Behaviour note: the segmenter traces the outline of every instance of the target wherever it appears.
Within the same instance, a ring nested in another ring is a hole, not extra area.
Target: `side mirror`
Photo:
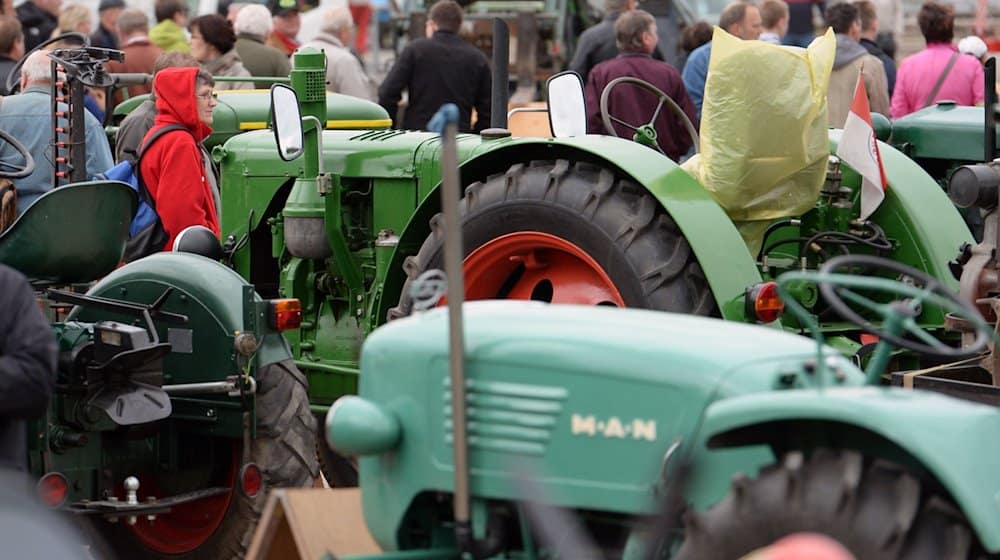
[[[303,153],[304,140],[301,114],[295,90],[283,84],[274,84],[271,89],[271,112],[274,132],[279,155],[283,161],[290,161],[295,159]]]
[[[574,71],[564,71],[550,77],[546,82],[546,95],[550,127],[553,137],[558,138],[581,136],[586,134],[586,110],[582,78]]]

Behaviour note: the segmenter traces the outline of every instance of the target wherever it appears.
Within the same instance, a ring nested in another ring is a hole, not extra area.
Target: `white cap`
[[[982,58],[987,52],[987,46],[983,40],[977,36],[971,35],[960,40],[958,44],[959,51],[963,53],[972,55],[978,58]]]

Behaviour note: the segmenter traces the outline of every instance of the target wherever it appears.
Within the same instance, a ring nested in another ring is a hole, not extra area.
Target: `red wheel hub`
[[[464,261],[465,296],[468,300],[491,299],[513,299],[536,300],[562,304],[603,305],[626,307],[619,291],[600,265],[588,254],[576,245],[560,237],[542,232],[528,231],[508,234],[494,239],[476,249]]]
[[[159,515],[152,521],[148,521],[146,516],[138,516],[136,524],[130,527],[137,539],[146,547],[157,552],[167,554],[180,554],[192,551],[203,545],[220,526],[230,505],[237,478],[240,456],[237,445],[233,443],[229,464],[221,469],[210,485],[228,487],[230,492],[182,504],[174,507],[170,513]],[[143,501],[146,496],[164,497],[158,493],[159,486],[154,475],[140,476],[139,500]]]

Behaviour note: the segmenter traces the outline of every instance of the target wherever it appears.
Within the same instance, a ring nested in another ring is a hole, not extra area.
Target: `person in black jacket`
[[[126,7],[124,0],[101,0],[98,7],[99,19],[98,29],[90,37],[92,47],[96,47],[112,49],[120,49],[120,44],[117,27],[118,18]]]
[[[428,122],[437,110],[445,103],[456,103],[460,112],[458,128],[461,132],[480,131],[490,126],[491,76],[489,61],[481,51],[458,36],[463,14],[461,7],[452,0],[440,0],[430,10],[427,25],[427,38],[415,40],[404,49],[379,89],[379,104],[384,107],[392,118],[395,127],[410,130],[425,130]],[[403,89],[408,90],[408,100],[402,123],[396,119]],[[471,112],[474,107],[478,116],[475,125],[471,125]]]
[[[62,0],[28,0],[15,8],[17,18],[21,23],[24,35],[25,51],[29,51],[42,42],[49,39],[54,31],[58,26],[58,17]]]
[[[887,78],[890,100],[893,93],[896,77],[896,65],[892,57],[885,52],[878,45],[876,41],[880,28],[875,4],[868,0],[859,0],[852,3],[858,8],[859,16],[861,20],[861,37],[858,42],[872,55],[879,59],[883,64]]]
[[[25,420],[43,415],[54,389],[57,353],[55,335],[39,309],[33,291],[24,277],[13,269],[0,264],[0,328],[0,467],[23,472],[27,467],[27,430]]]

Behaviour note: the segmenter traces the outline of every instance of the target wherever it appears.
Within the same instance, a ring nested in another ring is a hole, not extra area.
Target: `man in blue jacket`
[[[762,30],[762,19],[758,8],[749,2],[737,1],[726,6],[720,14],[719,27],[731,34],[743,40],[757,40]],[[684,67],[682,74],[683,81],[688,94],[696,108],[698,120],[700,119],[711,51],[711,41],[694,50],[690,55]],[[744,83],[737,87],[747,87]]]
[[[31,55],[25,62],[21,71],[21,93],[3,98],[0,104],[0,127],[18,139],[34,156],[36,167],[28,177],[14,180],[18,196],[18,209],[19,215],[39,197],[53,188],[54,169],[51,84],[50,60],[46,52],[40,51]],[[85,165],[87,177],[93,177],[108,170],[114,165],[108,140],[101,123],[86,110],[84,114],[86,162],[74,162],[78,165]],[[23,157],[7,143],[0,143],[0,160],[16,168],[23,167]],[[61,126],[66,126],[66,120],[60,118]]]

